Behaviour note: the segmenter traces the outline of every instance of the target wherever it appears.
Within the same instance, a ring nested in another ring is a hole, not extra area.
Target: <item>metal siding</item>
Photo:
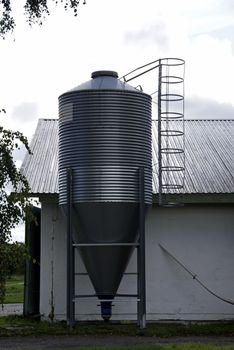
[[[58,119],[39,119],[37,127],[34,135],[30,144],[30,147],[33,154],[31,155],[28,154],[26,155],[21,168],[22,173],[27,177],[31,190],[31,194],[54,193],[58,193]]]
[[[97,90],[83,91],[79,90],[75,93],[66,93],[59,98],[59,108],[60,112],[59,125],[59,205],[66,204],[67,200],[67,179],[66,170],[71,167],[73,171],[73,202],[104,202],[108,201],[133,202],[139,202],[139,180],[138,171],[139,167],[145,167],[145,203],[152,204],[151,139],[151,97],[145,94],[125,89],[124,91],[116,90]],[[73,106],[72,118],[70,120],[70,108],[66,109],[69,104]],[[69,116],[67,120],[67,111]]]
[[[208,193],[234,193],[234,145],[233,141],[234,129],[234,120],[185,120],[185,147],[186,163],[185,186],[184,193],[199,193],[203,194]],[[58,119],[40,119],[30,146],[34,155],[26,155],[23,163],[21,169],[28,179],[31,189],[31,194],[58,193]],[[152,144],[153,162],[153,193],[157,193],[157,170],[154,165],[157,163],[157,127],[156,122],[153,122]],[[177,145],[174,138],[171,145]]]

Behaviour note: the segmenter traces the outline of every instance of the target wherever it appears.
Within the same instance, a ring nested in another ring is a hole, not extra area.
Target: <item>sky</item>
[[[22,7],[24,1],[12,0],[17,27],[13,34],[0,41],[0,85],[1,107],[6,109],[7,114],[1,117],[1,124],[9,128],[22,131],[30,140],[33,134],[39,118],[58,118],[58,95],[90,79],[91,73],[100,69],[117,71],[122,76],[137,67],[162,57],[177,57],[185,60],[185,118],[234,119],[234,0],[162,0],[87,0],[85,5],[80,2],[78,16],[74,17],[72,11],[65,12],[62,6],[50,5],[51,15],[46,18],[42,26],[34,25],[31,29],[26,22]],[[143,90],[150,93],[157,85],[156,73],[144,78]],[[17,165],[21,164],[24,154],[23,150],[16,155]],[[20,240],[23,236],[22,229],[18,236]]]

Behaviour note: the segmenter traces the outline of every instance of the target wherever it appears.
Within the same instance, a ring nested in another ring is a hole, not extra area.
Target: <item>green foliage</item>
[[[22,220],[25,220],[26,216],[32,217],[31,210],[31,204],[28,198],[29,190],[29,186],[26,178],[17,168],[13,158],[13,151],[19,149],[23,145],[27,150],[30,153],[28,142],[21,132],[4,129],[1,125],[0,128],[0,198],[0,303],[3,303],[5,295],[5,285],[7,276],[12,273],[13,269],[19,262],[19,256],[21,256],[22,248],[20,244],[16,244],[12,246],[7,245],[11,239],[11,230],[17,226]],[[3,108],[0,112],[6,113]]]
[[[30,153],[27,139],[20,132],[16,131],[7,130],[0,126],[0,170],[1,168],[0,177],[0,243],[8,241],[11,237],[11,230],[17,226],[21,220],[25,218],[24,213],[31,207],[27,198],[29,190],[29,186],[26,178],[17,168],[13,158],[13,151],[17,149],[23,144]]]
[[[31,25],[35,23],[42,24],[44,18],[50,14],[48,6],[49,0],[33,0],[27,0],[24,6],[25,13],[27,22]],[[0,36],[4,38],[6,34],[13,31],[16,25],[15,19],[12,14],[11,0],[1,0],[2,10],[2,17],[0,20]],[[57,5],[62,2],[65,10],[69,9],[69,8],[73,10],[74,15],[77,16],[80,0],[50,0],[50,1],[55,3]],[[86,0],[83,0],[83,4],[86,4]]]
[[[0,302],[2,305],[5,301],[7,287],[7,279],[14,274],[23,275],[25,267],[25,262],[28,255],[25,245],[17,242],[12,244],[4,243],[0,243]]]
[[[23,275],[25,271],[25,265],[26,261],[29,257],[28,256],[27,249],[24,243],[19,242],[15,242],[11,244],[5,244],[6,254],[7,254],[6,263],[7,267],[6,268],[8,271],[8,277],[10,277],[13,275]]]

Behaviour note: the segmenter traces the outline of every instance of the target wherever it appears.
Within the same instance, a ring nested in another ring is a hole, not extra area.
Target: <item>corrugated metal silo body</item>
[[[151,171],[151,97],[117,79],[117,73],[110,71],[101,71],[92,73],[93,79],[60,96],[59,101],[59,201],[61,206],[66,206],[66,174],[67,168],[72,168],[73,176],[73,190],[72,194],[73,210],[73,218],[77,232],[76,240],[80,243],[134,243],[138,238],[139,184],[139,167],[145,167],[145,202],[147,206],[151,205],[152,190]],[[113,298],[117,290],[132,251],[132,247],[83,247],[79,249],[87,270],[96,292],[99,298]]]

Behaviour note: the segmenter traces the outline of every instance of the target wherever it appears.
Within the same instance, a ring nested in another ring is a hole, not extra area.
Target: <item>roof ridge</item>
[[[201,119],[197,119],[194,118],[190,119],[185,119],[183,120],[187,122],[188,121],[234,121],[234,119],[229,119],[231,118],[227,119],[222,118],[216,119],[212,118],[208,119],[210,118]]]
[[[184,122],[189,122],[194,121],[201,122],[199,121],[214,122],[225,122],[229,121],[234,122],[234,119],[221,119],[223,118],[217,119],[207,119],[209,118],[203,119],[197,119],[193,118],[191,119],[184,119]],[[180,119],[176,120],[170,120],[173,121],[178,122],[182,122],[182,120]],[[153,121],[158,121],[158,119],[153,119]]]
[[[48,121],[52,121],[59,120],[58,118],[39,118],[38,120]]]
[[[191,118],[193,119],[184,119],[185,122],[198,121],[212,121],[217,122],[219,121],[224,122],[229,121],[234,122],[234,119],[221,119],[223,118],[215,119],[204,118],[206,119]],[[60,119],[58,118],[40,118],[37,120],[48,121],[57,121]],[[154,119],[154,121],[158,121],[158,119]],[[179,119],[178,121],[180,121]]]

